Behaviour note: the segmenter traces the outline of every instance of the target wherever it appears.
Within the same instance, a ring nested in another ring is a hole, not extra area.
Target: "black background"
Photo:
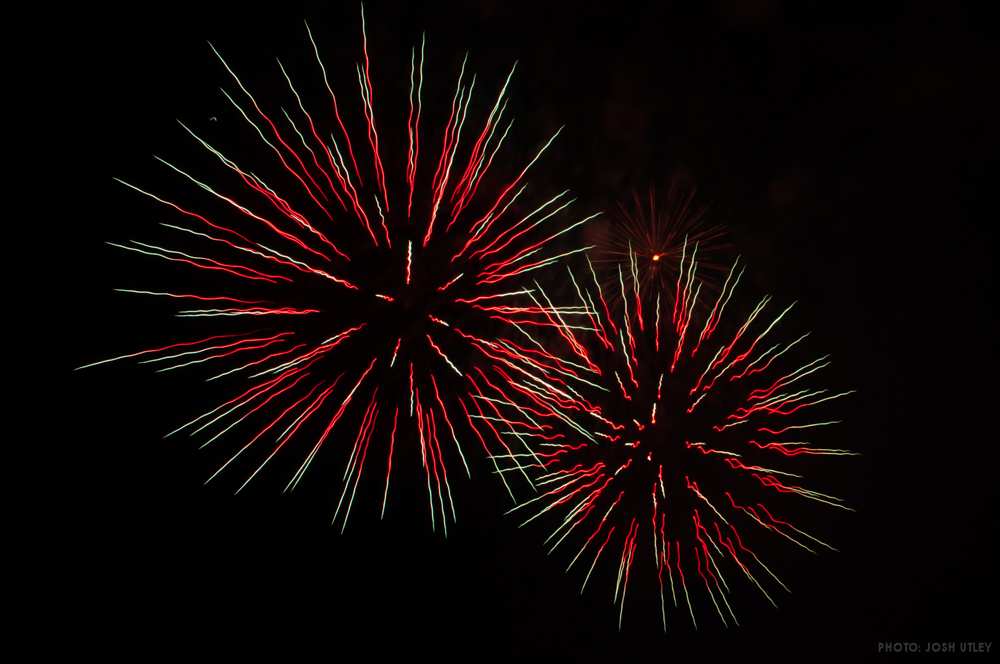
[[[563,576],[564,559],[544,556],[536,532],[503,518],[504,498],[491,481],[463,482],[458,488],[459,523],[446,541],[431,533],[420,509],[354,521],[344,536],[328,526],[332,495],[280,496],[272,487],[232,498],[231,487],[202,487],[212,469],[189,443],[160,438],[205,403],[184,378],[158,378],[130,366],[69,375],[74,447],[90,461],[83,494],[101,497],[81,518],[85,533],[68,545],[85,586],[81,619],[101,646],[142,656],[163,651],[181,654],[309,653],[333,661],[361,657],[637,661],[657,658],[877,659],[880,640],[994,640],[996,484],[992,225],[985,204],[996,195],[985,169],[998,148],[991,110],[996,84],[996,27],[984,15],[959,8],[887,3],[861,9],[840,4],[760,2],[668,3],[367,3],[373,76],[404,61],[421,30],[427,30],[429,53],[448,63],[447,74],[428,80],[447,91],[459,53],[472,48],[472,63],[490,88],[515,58],[520,63],[512,94],[521,137],[541,137],[566,122],[567,128],[543,172],[574,190],[586,208],[609,209],[621,197],[680,173],[697,182],[714,222],[726,224],[754,272],[756,287],[802,303],[798,316],[860,396],[849,409],[851,446],[865,454],[841,479],[857,513],[834,524],[839,554],[827,554],[792,572],[794,593],[775,611],[746,596],[740,629],[678,627],[665,637],[656,628],[654,607],[629,605],[619,634],[608,583],[577,596],[578,579]],[[141,225],[110,176],[149,175],[151,153],[167,154],[184,139],[173,118],[203,123],[223,110],[215,88],[227,78],[204,43],[209,38],[254,81],[276,76],[272,56],[303,58],[306,18],[326,46],[325,60],[353,62],[360,49],[357,4],[284,2],[274,6],[169,3],[117,8],[91,17],[81,61],[67,60],[68,77],[84,85],[73,101],[96,116],[81,132],[92,156],[93,202],[72,219],[75,266],[68,305],[75,309],[73,366],[149,344],[166,333],[110,294],[128,265],[102,241],[139,237]]]

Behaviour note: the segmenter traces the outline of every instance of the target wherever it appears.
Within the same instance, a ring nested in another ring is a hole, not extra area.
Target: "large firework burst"
[[[165,262],[184,289],[147,287],[121,290],[183,303],[178,316],[218,325],[210,333],[94,363],[134,358],[163,372],[193,368],[208,370],[208,380],[233,384],[229,398],[174,430],[198,436],[204,447],[234,440],[212,477],[243,470],[239,490],[280,459],[294,459],[286,489],[296,488],[324,450],[334,445],[341,461],[334,519],[345,527],[360,485],[380,501],[383,514],[403,456],[418,460],[433,528],[457,517],[448,475],[457,459],[469,474],[468,445],[486,444],[478,430],[479,405],[468,399],[469,388],[491,380],[492,364],[475,348],[501,342],[505,328],[548,325],[561,311],[532,303],[530,289],[520,285],[524,276],[584,249],[552,250],[552,240],[588,220],[559,221],[572,200],[566,191],[527,205],[527,174],[560,132],[542,143],[527,162],[511,167],[501,151],[511,131],[506,99],[514,68],[485,107],[481,128],[473,129],[475,79],[461,62],[453,95],[425,100],[425,43],[411,50],[406,102],[392,119],[406,131],[383,131],[362,13],[362,59],[354,69],[361,102],[353,115],[338,96],[312,33],[307,27],[316,85],[300,89],[280,61],[277,68],[287,89],[286,108],[258,100],[213,46],[236,88],[222,91],[236,121],[248,130],[228,150],[182,123],[181,128],[203,155],[193,166],[183,167],[157,157],[192,200],[178,199],[122,179],[118,181],[172,216],[157,229],[166,239],[109,243],[118,248]],[[428,130],[425,106],[446,108],[444,121]],[[319,112],[307,111],[312,92],[324,98]],[[379,468],[374,482],[361,482],[371,465]]]
[[[719,293],[699,308],[704,291],[698,278],[697,248],[682,243],[681,268],[674,285],[677,298],[643,301],[637,256],[633,253],[617,273],[618,306],[612,305],[592,265],[584,279],[569,273],[581,301],[573,316],[553,315],[560,344],[537,343],[535,355],[495,353],[512,379],[504,394],[481,393],[477,397],[504,408],[502,437],[525,441],[530,451],[498,456],[506,463],[502,473],[528,473],[538,494],[513,508],[525,523],[548,519],[554,524],[545,544],[571,549],[568,569],[582,568],[584,589],[601,560],[615,567],[614,594],[620,628],[626,593],[636,567],[647,566],[659,591],[659,610],[665,630],[673,608],[688,614],[696,628],[699,612],[712,612],[726,625],[739,622],[729,597],[740,577],[773,604],[775,590],[788,588],[756,551],[769,536],[810,552],[833,547],[791,522],[802,513],[803,501],[817,507],[850,510],[840,498],[807,487],[803,474],[817,458],[850,455],[854,452],[814,442],[840,421],[826,409],[851,393],[811,386],[831,362],[827,355],[813,356],[806,352],[808,333],[779,339],[792,307],[775,308],[769,296],[744,311],[734,295],[744,272],[738,260],[727,273]]]

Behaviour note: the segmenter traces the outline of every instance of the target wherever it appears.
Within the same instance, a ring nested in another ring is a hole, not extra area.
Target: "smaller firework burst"
[[[734,590],[741,584],[776,606],[776,593],[788,588],[758,551],[778,541],[812,554],[833,546],[794,523],[824,509],[852,511],[842,499],[816,489],[817,475],[832,457],[852,456],[856,453],[818,441],[836,429],[841,419],[829,411],[854,391],[829,390],[812,384],[832,362],[827,355],[813,355],[807,350],[809,333],[780,337],[794,305],[775,308],[769,295],[746,307],[735,294],[744,272],[737,260],[726,274],[719,292],[700,308],[705,292],[698,277],[697,248],[682,243],[673,299],[661,297],[645,304],[635,252],[616,274],[617,304],[611,304],[592,265],[585,279],[569,273],[580,300],[575,325],[565,314],[553,317],[562,340],[556,345],[532,339],[532,354],[495,353],[498,363],[506,362],[511,384],[503,393],[479,393],[478,399],[506,409],[498,436],[523,443],[527,452],[495,455],[506,464],[501,474],[528,475],[537,492],[511,510],[526,523],[548,520],[552,525],[546,543],[550,552],[560,547],[570,550],[567,570],[583,570],[582,592],[600,565],[615,567],[613,593],[620,628],[626,593],[637,568],[648,568],[665,631],[673,611],[687,616],[696,628],[701,615],[715,615],[726,626],[739,624]]]
[[[699,246],[699,269],[704,287],[716,289],[728,266],[723,256],[731,250],[723,226],[709,223],[707,219],[707,207],[698,201],[696,188],[684,178],[674,175],[661,195],[653,187],[644,195],[636,191],[629,202],[621,202],[603,227],[595,226],[595,247],[591,255],[610,301],[617,300],[616,282],[618,266],[629,261],[632,255],[641,295],[649,301],[659,294],[672,298],[682,259],[684,244]]]

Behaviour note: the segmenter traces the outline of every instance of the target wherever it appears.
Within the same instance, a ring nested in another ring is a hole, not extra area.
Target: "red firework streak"
[[[377,125],[376,94],[362,11],[362,60],[353,71],[360,93],[359,112],[349,117],[335,91],[311,30],[308,34],[324,103],[314,116],[283,65],[278,64],[290,103],[278,113],[258,101],[213,47],[239,92],[222,92],[235,111],[233,119],[248,128],[255,148],[267,158],[252,169],[243,167],[189,127],[181,125],[205,156],[200,165],[220,171],[219,184],[208,184],[162,158],[156,158],[202,197],[197,203],[176,203],[122,180],[118,181],[173,213],[177,220],[160,226],[187,241],[182,250],[144,242],[113,243],[115,247],[193,269],[197,284],[233,288],[235,295],[120,289],[129,293],[163,297],[189,304],[178,316],[211,320],[252,321],[267,332],[237,331],[167,344],[85,366],[132,358],[166,372],[192,367],[212,369],[209,381],[238,381],[230,398],[174,430],[205,438],[204,447],[231,435],[242,439],[211,479],[230,468],[250,464],[239,492],[279,455],[298,454],[287,490],[294,489],[322,451],[333,445],[346,459],[333,522],[345,527],[366,467],[380,470],[374,488],[384,516],[402,445],[420,460],[433,529],[456,519],[447,459],[458,456],[467,475],[469,471],[462,441],[485,445],[485,429],[495,425],[468,395],[502,377],[502,367],[475,349],[504,344],[503,331],[550,325],[567,312],[534,303],[532,289],[520,285],[525,276],[588,248],[552,250],[554,239],[591,219],[559,222],[572,200],[565,191],[541,203],[526,205],[527,173],[560,132],[533,151],[534,156],[504,175],[494,173],[505,158],[497,157],[514,123],[505,117],[510,71],[479,129],[472,129],[474,79],[463,60],[444,126],[428,135],[422,115],[425,41],[411,51],[408,108],[395,119],[406,122],[406,132],[383,134]],[[395,169],[382,157],[393,140],[406,147],[405,168]],[[353,122],[364,129],[353,136],[348,129]]]
[[[741,320],[733,296],[744,270],[736,260],[717,295],[699,307],[704,293],[697,275],[697,248],[683,243],[673,302],[657,297],[651,307],[643,303],[634,252],[617,273],[618,306],[612,305],[592,265],[584,280],[569,272],[580,302],[573,315],[553,314],[560,342],[547,345],[540,339],[533,353],[489,349],[511,379],[500,394],[479,393],[478,397],[506,410],[499,436],[526,441],[528,452],[496,455],[505,472],[529,475],[538,494],[510,511],[525,515],[524,524],[543,518],[556,520],[546,545],[572,547],[569,568],[586,568],[582,592],[600,560],[616,567],[614,594],[620,629],[625,597],[637,563],[653,563],[664,631],[671,607],[688,614],[694,627],[701,609],[718,615],[724,625],[739,624],[729,600],[734,576],[741,577],[773,605],[771,586],[786,587],[752,547],[755,538],[767,539],[765,531],[809,552],[832,547],[792,523],[788,514],[812,503],[850,511],[842,499],[804,487],[802,475],[789,467],[810,458],[854,455],[848,450],[817,446],[810,440],[839,422],[821,412],[832,402],[852,393],[806,387],[831,361],[802,354],[807,333],[787,342],[776,338],[791,307],[772,311],[770,297],[764,297]]]

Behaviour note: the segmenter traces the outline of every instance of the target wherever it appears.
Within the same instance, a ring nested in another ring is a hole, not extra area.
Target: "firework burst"
[[[592,226],[595,239],[592,257],[610,302],[617,302],[617,270],[619,265],[634,260],[641,295],[649,301],[660,295],[672,298],[685,243],[700,247],[699,269],[703,286],[716,290],[729,265],[720,257],[730,250],[724,227],[706,222],[707,208],[698,202],[695,188],[676,174],[659,196],[653,187],[644,196],[634,191],[630,201],[620,203],[604,224]]]
[[[731,594],[741,580],[771,604],[786,584],[756,551],[770,538],[811,553],[834,547],[791,522],[814,508],[850,510],[840,498],[809,488],[803,473],[821,460],[855,453],[815,442],[840,423],[828,410],[853,391],[833,391],[812,386],[830,364],[829,356],[807,354],[808,333],[779,339],[793,306],[776,308],[767,296],[745,311],[734,296],[744,272],[737,259],[716,295],[699,307],[704,291],[698,277],[697,248],[682,243],[674,299],[643,300],[637,255],[633,253],[617,273],[618,306],[612,305],[592,265],[584,279],[569,273],[581,301],[572,319],[562,314],[554,319],[561,340],[556,346],[539,340],[529,361],[498,353],[512,379],[504,394],[479,393],[478,398],[502,406],[508,414],[500,436],[525,442],[530,451],[498,456],[504,463],[503,474],[528,472],[537,493],[511,510],[526,524],[539,520],[554,523],[546,542],[550,552],[559,547],[569,550],[568,570],[582,570],[582,593],[600,563],[615,568],[613,592],[620,628],[626,595],[637,569],[646,567],[656,586],[664,631],[673,611],[680,611],[697,628],[700,614],[714,614],[726,625],[739,624]]]
[[[425,100],[425,40],[411,50],[403,111],[385,115],[375,101],[382,98],[369,57],[362,9],[362,58],[351,73],[359,94],[356,108],[339,97],[312,32],[307,28],[314,85],[301,89],[280,60],[276,71],[287,93],[284,108],[257,99],[213,46],[233,86],[222,91],[234,121],[246,128],[242,139],[228,151],[181,122],[182,131],[202,155],[191,168],[156,157],[191,199],[177,199],[122,179],[118,182],[171,216],[157,228],[165,239],[108,243],[120,249],[162,262],[185,285],[181,288],[133,288],[120,291],[178,303],[180,317],[216,326],[210,333],[86,365],[132,359],[163,372],[202,369],[210,382],[231,384],[229,397],[170,433],[195,435],[205,447],[229,446],[212,478],[242,471],[238,492],[278,459],[292,459],[286,491],[296,488],[322,453],[334,446],[342,461],[333,522],[345,527],[361,485],[380,502],[383,516],[406,453],[418,462],[432,527],[444,529],[456,516],[450,480],[456,464],[469,474],[469,446],[484,445],[482,411],[468,396],[471,388],[490,383],[495,367],[476,349],[502,343],[504,330],[548,325],[565,311],[535,304],[524,277],[587,248],[555,250],[553,240],[591,219],[564,220],[572,199],[566,191],[527,204],[527,175],[559,133],[540,143],[526,162],[512,167],[502,153],[513,126],[506,106],[513,67],[476,122],[476,80],[462,60],[451,95]],[[444,108],[442,120],[429,127],[427,106]]]

